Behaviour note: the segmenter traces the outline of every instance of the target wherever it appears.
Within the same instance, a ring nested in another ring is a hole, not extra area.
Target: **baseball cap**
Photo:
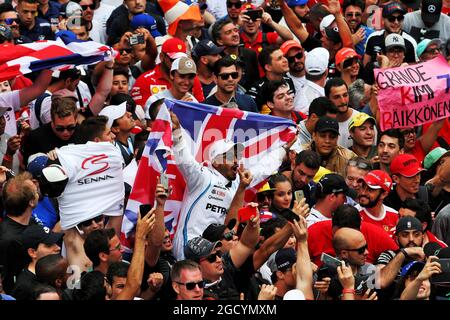
[[[421,11],[421,15],[422,19],[425,24],[434,24],[439,21],[443,3],[442,0],[423,0],[422,2]]]
[[[404,9],[402,4],[399,2],[393,2],[386,4],[383,8],[382,13],[382,17],[385,18],[390,16],[394,13],[397,12],[403,13],[401,14],[406,14],[406,10]]]
[[[326,16],[321,20],[319,27],[320,29],[320,31],[324,31],[325,29],[326,28],[330,26],[335,20],[335,16],[331,14],[330,14]]]
[[[336,53],[335,60],[336,65],[338,65],[345,61],[345,60],[349,58],[358,57],[360,60],[361,58],[362,57],[358,54],[357,54],[355,50],[351,48],[342,48]]]
[[[335,173],[330,173],[325,175],[319,180],[318,185],[320,187],[322,194],[324,194],[343,193],[347,194],[349,192],[349,188],[346,183],[344,178],[340,175]]]
[[[222,53],[224,49],[224,47],[218,47],[215,43],[210,40],[200,40],[194,47],[192,51],[192,54],[197,57],[199,57],[209,55],[214,55]]]
[[[6,25],[0,25],[0,36],[4,38],[6,40],[11,40],[12,38],[12,33],[10,27]]]
[[[78,3],[71,1],[70,1],[66,3],[62,5],[61,5],[59,13],[59,15],[64,17],[67,18],[71,17],[76,15],[81,17],[83,11],[81,7]]]
[[[450,151],[447,150],[441,147],[437,147],[428,153],[424,159],[423,164],[425,169],[429,169],[439,160],[445,155],[450,155]]]
[[[269,257],[268,265],[272,273],[276,272],[277,271],[284,271],[289,268],[295,263],[296,263],[296,251],[292,248],[283,248],[279,250],[270,258]]]
[[[418,272],[422,271],[422,270],[425,265],[425,263],[420,261],[413,261],[405,265],[401,270],[401,274],[400,272],[401,277],[403,277],[407,276],[413,272],[414,271],[418,271]]]
[[[26,170],[32,174],[34,178],[36,178],[42,174],[42,170],[47,166],[48,158],[47,154],[41,153],[38,153],[31,155],[28,160],[28,164]]]
[[[64,235],[63,233],[56,233],[51,231],[48,227],[44,227],[38,224],[31,224],[23,231],[22,235],[22,241],[25,249],[31,248],[36,249],[40,243],[48,245],[56,244],[61,240]]]
[[[383,190],[388,192],[391,190],[392,184],[392,180],[390,176],[385,172],[380,170],[373,170],[369,172],[362,178],[358,179],[358,182],[362,181],[363,182],[367,184],[371,189],[383,189]]]
[[[385,39],[385,46],[386,50],[387,50],[393,47],[400,47],[404,49],[405,50],[406,48],[404,39],[401,35],[394,33],[390,33]]]
[[[424,245],[423,250],[426,256],[426,257],[433,256],[438,256],[438,255],[442,249],[442,247],[439,243],[435,242],[428,242],[428,243]]]
[[[352,117],[349,123],[348,128],[350,130],[355,127],[359,127],[363,125],[366,121],[370,120],[375,126],[376,122],[375,118],[374,118],[363,112],[360,112],[360,113]]]
[[[322,47],[319,47],[309,51],[305,58],[305,69],[308,74],[313,75],[320,75],[325,73],[328,68],[329,58],[330,55],[328,50]]]
[[[241,153],[244,148],[244,146],[240,143],[235,143],[231,141],[223,139],[214,142],[211,146],[209,150],[209,157],[210,161],[211,161],[219,155],[223,154],[227,152],[236,146],[238,155],[240,153]]]
[[[332,27],[330,26],[326,28],[325,27],[324,31],[328,39],[332,41],[332,42],[336,44],[342,42],[339,32],[339,28],[336,26]]]
[[[173,60],[172,66],[170,71],[176,71],[181,74],[195,74],[197,73],[197,69],[194,61],[191,59],[187,57],[180,57],[182,58],[177,58],[174,62]]]
[[[280,49],[283,53],[283,55],[285,55],[289,52],[288,51],[294,48],[302,49],[302,47],[300,43],[294,40],[287,40],[289,41],[285,41],[281,46]]]
[[[288,0],[287,3],[287,4],[289,7],[293,7],[307,4],[308,2],[308,0]]]
[[[196,237],[190,240],[189,240],[187,244],[184,248],[184,254],[186,259],[190,259],[196,261],[200,260],[201,258],[206,257],[217,247],[221,247],[222,245],[221,241],[212,242],[202,237]]]
[[[287,291],[285,295],[283,296],[283,300],[306,300],[306,299],[303,292],[301,290],[297,289],[294,289]]]
[[[214,223],[209,225],[204,231],[202,235],[203,238],[209,241],[213,242],[222,240],[224,231],[228,228],[230,230],[231,230],[235,227],[236,223],[236,219],[231,219],[227,225]]]
[[[410,216],[406,216],[401,218],[397,222],[395,234],[397,234],[401,232],[409,230],[420,231],[422,232],[422,223],[417,218]]]
[[[330,131],[335,133],[339,135],[339,124],[337,120],[333,118],[323,117],[322,116],[317,122],[314,129],[314,132],[323,132]]]
[[[7,112],[13,109],[10,107],[0,107],[0,117],[2,116]]]
[[[132,19],[130,25],[133,30],[138,29],[136,28],[142,27],[146,28],[151,34],[154,38],[161,36],[161,35],[157,29],[157,27],[156,20],[150,15],[146,13],[140,13],[142,14],[135,15]]]
[[[428,47],[429,46],[433,44],[437,44],[440,47],[442,43],[443,42],[439,39],[423,39],[422,42],[421,40],[417,46],[416,51],[417,56],[420,57]]]
[[[185,43],[181,40],[177,38],[171,38],[167,40],[162,44],[161,51],[167,55],[172,59],[180,58],[181,57],[179,53],[187,54],[186,53],[186,47]]]
[[[401,175],[405,177],[412,177],[416,175],[425,169],[421,167],[419,162],[416,157],[410,154],[398,154],[393,160],[390,167],[391,174]]]
[[[114,121],[115,120],[121,118],[127,112],[126,107],[126,101],[118,105],[111,105],[104,108],[100,111],[99,115],[108,117],[108,122],[107,124],[109,128],[111,128]]]
[[[274,191],[277,189],[275,188],[271,188],[269,183],[267,181],[257,192],[257,193],[261,193]]]

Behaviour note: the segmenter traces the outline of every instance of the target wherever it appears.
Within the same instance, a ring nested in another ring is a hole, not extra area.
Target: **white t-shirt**
[[[309,105],[305,96],[304,92],[306,81],[306,80],[305,76],[301,77],[298,77],[292,76],[289,72],[288,75],[292,80],[294,84],[296,92],[295,94],[294,103],[294,110],[298,112],[302,112],[303,113],[308,114],[309,106]]]
[[[317,98],[325,96],[325,93],[324,88],[309,80],[307,80],[305,86],[304,90],[304,94],[308,104],[308,108],[312,101]],[[309,113],[309,110],[307,110],[307,113]]]
[[[450,37],[450,17],[442,13],[440,15],[439,21],[430,28],[425,26],[421,17],[421,11],[419,10],[406,14],[404,18],[403,30],[408,33],[419,43],[423,37],[431,39],[434,38],[438,38],[445,43]]]
[[[107,21],[112,13],[116,7],[110,4],[108,3],[110,2],[101,1],[100,4],[99,8],[94,11],[93,20],[94,21],[95,21],[100,25],[102,30],[106,33],[106,25]]]
[[[0,94],[0,106],[5,107],[10,107],[11,109],[4,114],[5,120],[6,121],[5,126],[5,131],[8,135],[13,136],[17,134],[17,129],[15,113],[13,112],[20,110],[20,99],[19,90],[15,90],[8,92],[4,92]]]
[[[69,178],[69,180],[63,193],[58,199],[62,229],[66,230],[75,226],[79,223],[95,217],[101,214],[109,216],[119,216],[123,214],[124,200],[124,196],[123,159],[121,154],[114,145],[108,142],[101,142],[97,143],[89,142],[84,144],[64,146],[57,151],[58,158],[61,164]]]
[[[226,5],[226,1],[222,0],[207,0],[206,2],[208,6],[207,11],[211,13],[216,19],[220,19],[228,15],[227,7]]]
[[[307,226],[308,228],[314,224],[321,221],[331,220],[332,219],[325,216],[320,212],[313,207],[310,211],[310,215],[306,218]]]
[[[106,44],[107,38],[106,30],[105,26],[102,21],[94,20],[93,18],[92,23],[92,28],[89,32],[89,37],[94,41],[102,44]]]
[[[349,130],[348,129],[348,125],[351,120],[353,116],[355,116],[360,113],[360,112],[349,107],[352,111],[352,115],[345,121],[343,122],[339,122],[339,132],[340,134],[338,139],[338,143],[339,145],[348,149],[353,145],[353,141],[350,136]]]

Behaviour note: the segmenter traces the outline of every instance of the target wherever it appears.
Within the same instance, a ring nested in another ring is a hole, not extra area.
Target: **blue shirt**
[[[38,204],[36,208],[33,209],[32,214],[32,215],[35,219],[35,220],[44,226],[50,228],[48,229],[53,229],[53,228],[58,221],[58,215],[56,210],[53,204],[48,197],[44,197]]]
[[[60,9],[61,5],[57,2],[53,1],[48,1],[49,6],[48,11],[44,15],[39,9],[38,12],[38,17],[48,21],[51,25],[57,25],[59,21],[58,16],[59,18]]]
[[[33,41],[44,40],[54,40],[54,35],[52,31],[50,26],[50,22],[44,19],[37,17],[36,18],[34,27],[30,30],[24,26],[20,26],[20,34],[23,36],[28,38]]]
[[[360,25],[360,28],[363,28],[365,31],[365,35],[364,39],[355,46],[355,50],[359,55],[363,56],[365,52],[365,47],[367,40],[371,33],[375,32],[374,31],[373,29],[364,25]]]

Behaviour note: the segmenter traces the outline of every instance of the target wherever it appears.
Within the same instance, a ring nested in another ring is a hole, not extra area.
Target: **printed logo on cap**
[[[183,47],[179,44],[178,43],[177,47],[180,51],[182,48]]]
[[[399,42],[399,38],[396,36],[393,37],[393,42]]]
[[[408,229],[412,229],[412,225],[411,221],[408,221],[407,223],[407,227]]]
[[[434,5],[430,5],[428,6],[428,10],[430,13],[434,13],[436,10],[436,6]]]
[[[44,232],[48,234],[50,233],[50,229],[47,227],[43,227]]]
[[[185,62],[185,66],[188,68],[192,68],[193,66],[193,65],[192,61],[188,60]]]
[[[208,47],[212,48],[214,45],[215,44],[211,41],[208,41],[207,44]]]

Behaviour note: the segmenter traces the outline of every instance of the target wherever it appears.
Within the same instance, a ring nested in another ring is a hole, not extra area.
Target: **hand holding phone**
[[[169,189],[169,179],[167,175],[163,173],[161,173],[160,178],[160,182],[164,187],[167,192]]]
[[[246,15],[253,21],[255,21],[262,18],[263,11],[258,9],[254,10],[248,10],[245,12],[243,13]]]
[[[300,203],[300,202],[304,197],[305,199],[305,196],[303,190],[298,190],[294,192],[294,196],[296,201],[298,202],[296,203]]]
[[[321,260],[324,264],[326,266],[331,270],[337,270],[337,267],[341,266],[342,264],[341,260],[340,260],[325,253],[322,253],[321,258]]]
[[[141,218],[144,218],[151,210],[153,206],[150,204],[143,204],[139,206],[139,211],[141,215]]]
[[[283,209],[280,213],[280,215],[286,219],[293,224],[294,220],[298,221],[300,220],[299,216],[292,211],[293,210],[287,209]]]

